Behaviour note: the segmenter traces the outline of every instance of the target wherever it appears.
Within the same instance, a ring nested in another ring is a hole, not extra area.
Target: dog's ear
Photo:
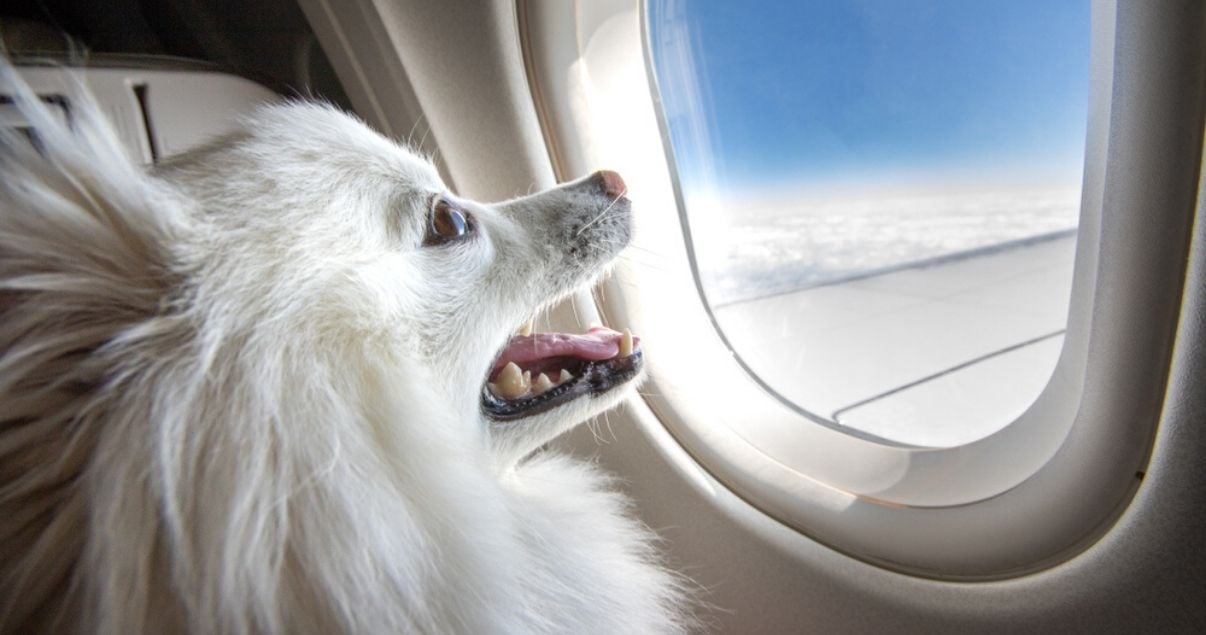
[[[168,188],[148,177],[128,156],[99,109],[81,88],[69,104],[70,125],[51,112],[6,62],[0,61],[0,89],[11,97],[30,127],[26,134],[0,129],[0,370],[0,596],[0,632],[58,631],[49,620],[67,613],[80,596],[72,577],[73,565],[83,557],[83,533],[89,524],[81,481],[109,406],[122,393],[118,377],[132,373],[134,365],[118,363],[117,349],[156,337],[174,337],[163,315],[175,277],[171,256],[163,250],[161,236],[174,230],[180,199]],[[17,592],[12,585],[39,579],[39,585]]]

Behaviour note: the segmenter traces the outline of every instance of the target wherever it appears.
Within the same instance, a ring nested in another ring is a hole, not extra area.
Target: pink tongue
[[[570,356],[595,361],[613,358],[618,354],[620,341],[622,334],[609,328],[599,326],[590,328],[586,334],[580,335],[561,333],[535,333],[527,336],[515,335],[496,361],[491,376],[512,361],[520,365],[525,363],[548,358]],[[634,348],[640,338],[634,337]]]

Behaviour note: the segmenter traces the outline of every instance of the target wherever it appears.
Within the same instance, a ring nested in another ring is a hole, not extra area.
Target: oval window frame
[[[750,381],[709,314],[693,272],[690,238],[649,58],[645,6],[634,0],[568,3],[539,3],[518,1],[517,20],[530,86],[555,170],[562,179],[603,166],[624,172],[637,207],[637,247],[657,256],[656,266],[624,262],[596,295],[597,306],[610,323],[630,325],[644,336],[652,371],[643,400],[680,444],[712,475],[760,510],[828,545],[859,558],[915,574],[951,579],[1003,578],[1045,567],[1088,545],[1123,508],[1141,480],[1162,402],[1195,204],[1202,138],[1185,139],[1184,129],[1197,124],[1195,106],[1177,103],[1179,70],[1188,64],[1183,50],[1160,39],[1193,35],[1168,12],[1101,1],[1093,4],[1090,102],[1081,219],[1067,336],[1053,378],[1033,406],[1015,422],[985,439],[953,448],[911,448],[858,437],[819,424],[784,407]]]

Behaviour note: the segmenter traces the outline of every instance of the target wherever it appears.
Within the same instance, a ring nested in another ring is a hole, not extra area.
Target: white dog
[[[629,239],[629,207],[619,176],[607,171],[549,191],[496,205],[473,203],[449,193],[430,164],[330,107],[301,103],[264,107],[232,134],[146,173],[128,158],[94,105],[72,102],[70,130],[53,119],[6,68],[4,80],[33,124],[33,143],[10,133],[0,147],[0,631],[134,633],[656,633],[685,628],[682,581],[659,565],[652,534],[629,515],[628,503],[594,467],[540,448],[552,438],[618,402],[640,377],[643,357],[632,336],[600,328],[580,336],[547,333],[511,337],[535,312],[596,279]]]

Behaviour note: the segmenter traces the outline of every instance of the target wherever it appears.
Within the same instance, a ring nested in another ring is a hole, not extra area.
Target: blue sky
[[[676,153],[688,188],[707,164],[690,156],[706,136],[714,174],[727,186],[739,187],[774,182],[810,183],[958,174],[961,180],[991,179],[1007,174],[1014,178],[1078,182],[1084,140],[1088,79],[1089,8],[1087,0],[944,0],[920,2],[902,0],[741,2],[655,1],[650,4],[651,43]],[[688,56],[696,79],[689,86],[671,76],[684,71],[683,58]]]

